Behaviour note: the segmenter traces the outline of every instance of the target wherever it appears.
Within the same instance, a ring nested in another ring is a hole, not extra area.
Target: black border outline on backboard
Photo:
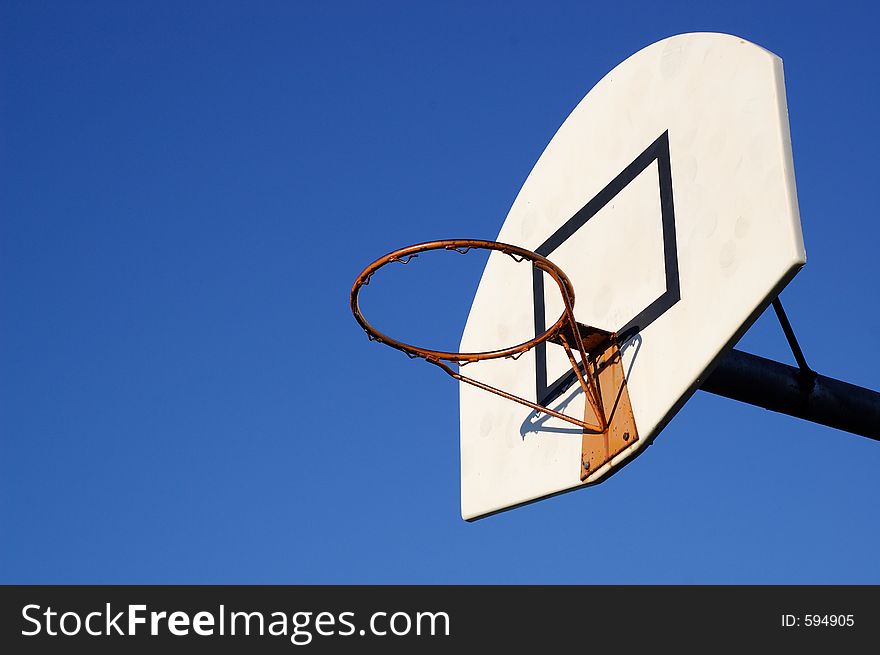
[[[658,173],[666,288],[662,294],[623,326],[615,331],[621,336],[621,342],[645,328],[680,300],[680,289],[668,131],[665,131],[609,183],[534,251],[547,257],[583,226],[651,164],[656,160],[658,164]],[[557,398],[576,382],[575,371],[570,371],[551,384],[547,384],[546,342],[535,347],[536,365],[536,397],[539,404],[545,405]],[[533,298],[535,335],[540,334],[546,330],[543,275],[539,269],[533,268]]]

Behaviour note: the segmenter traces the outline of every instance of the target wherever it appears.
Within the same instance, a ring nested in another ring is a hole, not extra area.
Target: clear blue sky
[[[652,41],[687,31],[728,31],[760,44],[784,58],[799,196],[809,263],[782,296],[809,360],[821,373],[880,389],[880,306],[877,280],[878,62],[876,3],[736,3],[539,3],[5,2],[0,19],[0,582],[57,583],[785,583],[880,582],[880,444],[699,392],[638,461],[604,484],[468,525],[458,516],[458,389],[442,373],[368,341],[348,313],[349,284],[366,263],[395,246],[447,236],[494,237],[524,178],[559,125],[592,85],[617,63]],[[383,288],[371,309],[430,344],[456,345],[481,265],[464,259],[444,262],[443,279],[416,272]],[[739,347],[788,362],[792,361],[774,317],[764,316]],[[426,303],[419,289],[437,292],[444,305]]]

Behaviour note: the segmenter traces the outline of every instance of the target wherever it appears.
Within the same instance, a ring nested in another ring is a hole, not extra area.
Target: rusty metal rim
[[[434,362],[441,360],[462,364],[504,357],[515,357],[550,339],[559,332],[569,319],[569,312],[574,306],[574,291],[571,282],[559,267],[541,255],[521,247],[494,241],[470,239],[448,239],[424,242],[395,250],[371,263],[362,271],[353,284],[350,297],[351,310],[355,318],[371,339],[399,350],[414,358],[419,357]],[[368,322],[361,311],[358,303],[360,289],[367,284],[377,270],[392,262],[407,263],[414,257],[423,252],[435,250],[452,250],[462,253],[476,249],[499,251],[512,257],[517,261],[527,260],[552,277],[559,287],[563,296],[565,308],[557,321],[542,333],[534,338],[513,346],[489,351],[466,353],[434,350],[423,348],[397,340],[382,333]]]

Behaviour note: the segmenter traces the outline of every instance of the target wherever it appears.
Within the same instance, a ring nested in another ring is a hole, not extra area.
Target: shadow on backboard
[[[564,434],[579,435],[583,434],[583,430],[576,427],[569,428],[545,425],[554,417],[541,412],[532,411],[521,425],[520,432],[523,441],[529,433],[540,434]],[[622,342],[620,348],[621,354],[625,355],[627,350],[632,349],[632,356],[625,375],[628,380],[642,344],[642,337],[638,332]],[[583,391],[579,385],[574,385],[557,405],[550,408],[561,413],[568,413],[568,407],[579,397],[583,397]],[[622,387],[615,401],[612,413],[616,409]]]

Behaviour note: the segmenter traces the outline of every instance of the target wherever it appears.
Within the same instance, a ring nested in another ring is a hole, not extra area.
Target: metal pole
[[[712,374],[703,382],[701,389],[705,391],[870,438],[880,441],[880,393],[821,375],[805,375],[803,370],[745,352],[732,350],[725,356]]]

